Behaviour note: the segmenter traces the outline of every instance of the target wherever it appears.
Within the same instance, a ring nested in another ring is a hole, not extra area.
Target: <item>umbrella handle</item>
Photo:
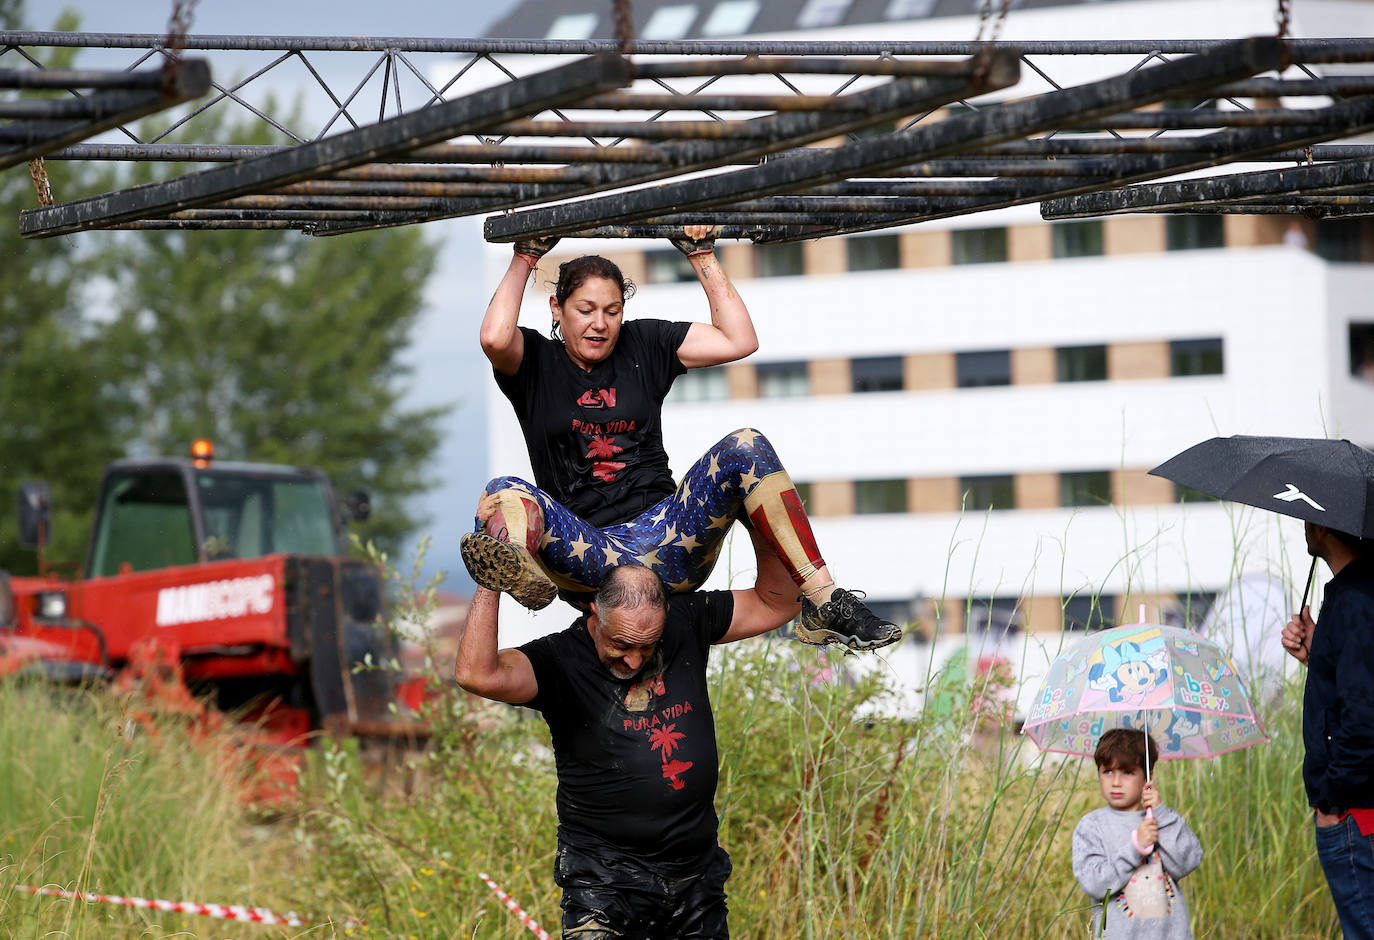
[[[1300,603],[1298,607],[1298,612],[1301,613],[1302,609],[1307,606],[1307,602],[1314,582],[1314,577],[1318,558],[1314,555],[1304,584],[1304,589]]]
[[[1307,607],[1307,602],[1314,583],[1317,561],[1317,556],[1314,555],[1304,584],[1304,589],[1297,613],[1300,618],[1303,610]],[[1301,641],[1301,645],[1305,652],[1307,652],[1307,637],[1304,635]]]

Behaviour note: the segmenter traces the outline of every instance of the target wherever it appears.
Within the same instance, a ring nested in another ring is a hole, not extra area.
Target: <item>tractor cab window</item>
[[[91,569],[91,576],[113,576],[124,570],[142,571],[178,565],[194,564],[198,560],[191,513],[182,477],[174,471],[134,473],[112,477],[108,483],[98,519]]]
[[[197,476],[205,518],[206,541],[204,547],[207,560],[230,558],[255,558],[274,553],[313,555],[337,555],[334,524],[323,483],[314,479],[289,479],[237,474],[208,470],[199,472]]]

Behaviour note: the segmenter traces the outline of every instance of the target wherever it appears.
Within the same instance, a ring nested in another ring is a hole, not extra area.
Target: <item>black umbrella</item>
[[[1148,472],[1214,497],[1266,509],[1362,537],[1374,537],[1374,453],[1345,440],[1250,436],[1241,435],[1209,439],[1184,451]]]

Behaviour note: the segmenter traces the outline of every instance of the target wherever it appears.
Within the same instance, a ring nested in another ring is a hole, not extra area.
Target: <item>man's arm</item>
[[[755,586],[751,590],[733,590],[734,609],[730,627],[716,643],[727,643],[759,635],[774,629],[794,618],[800,611],[800,592],[776,554],[762,540],[752,528],[749,533],[754,542],[759,568]]]
[[[455,664],[455,678],[460,686],[470,692],[492,700],[513,704],[523,704],[533,700],[538,693],[538,685],[530,660],[518,649],[497,650],[499,593],[479,586],[476,590],[464,627]]]

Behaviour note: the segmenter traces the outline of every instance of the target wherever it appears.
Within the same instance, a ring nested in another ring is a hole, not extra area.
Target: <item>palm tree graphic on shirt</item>
[[[657,728],[650,732],[649,741],[651,748],[658,751],[663,762],[662,775],[673,789],[682,789],[686,784],[678,776],[692,767],[692,761],[669,760],[673,751],[677,749],[678,743],[685,738],[685,733],[675,731],[676,725],[672,724]]]
[[[624,468],[625,463],[609,459],[625,449],[617,444],[611,435],[595,435],[590,442],[585,456],[593,461],[593,475],[605,482],[613,482],[618,472]]]

